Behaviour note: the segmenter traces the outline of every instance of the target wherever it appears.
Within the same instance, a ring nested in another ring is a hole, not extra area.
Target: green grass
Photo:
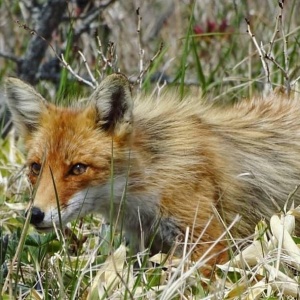
[[[53,233],[39,234],[27,225],[23,210],[19,210],[19,203],[23,203],[24,208],[29,201],[29,189],[24,180],[24,172],[18,173],[26,160],[21,153],[15,149],[15,140],[11,137],[0,141],[0,202],[1,206],[0,245],[0,284],[3,299],[117,299],[202,299],[253,299],[300,299],[291,290],[281,294],[282,289],[279,283],[290,280],[289,285],[299,282],[299,275],[290,268],[280,248],[268,244],[265,234],[260,234],[255,243],[263,249],[263,260],[256,263],[239,264],[216,268],[214,282],[209,278],[204,278],[188,260],[162,258],[162,262],[156,257],[149,258],[145,252],[136,259],[131,261],[119,235],[102,224],[101,216],[92,215],[72,223],[68,232],[63,234],[58,227]],[[200,95],[221,102],[232,102],[239,99],[262,93],[265,89],[265,74],[259,57],[250,37],[246,32],[247,25],[243,18],[250,14],[251,28],[259,42],[265,45],[266,51],[273,34],[279,10],[276,1],[251,1],[237,4],[233,1],[213,2],[205,7],[198,3],[191,5],[177,3],[184,26],[174,33],[177,18],[163,29],[176,40],[177,49],[173,48],[168,38],[165,47],[144,76],[143,91],[151,92],[157,85],[151,81],[151,75],[156,73],[172,59],[172,62],[166,72],[171,79],[171,86],[177,89],[182,96],[186,93]],[[297,23],[299,6],[295,0],[284,5],[284,37],[279,32],[274,40],[272,55],[281,67],[285,68],[284,39],[287,40],[289,67],[288,72],[291,82],[299,76],[299,56],[300,30]],[[129,76],[136,77],[139,71],[139,57],[136,45],[132,46],[135,36],[129,26],[118,46],[119,57],[128,57],[128,64],[121,60],[117,62],[122,72]],[[60,103],[76,95],[87,94],[91,91],[77,82],[68,80],[72,76],[64,68],[58,88],[51,84],[39,86],[48,96],[55,94]],[[72,36],[73,24],[68,24],[64,37],[68,41],[65,57],[80,74],[86,74],[85,67],[72,49]],[[29,36],[10,20],[14,33],[14,43],[19,53],[23,52]],[[273,89],[286,84],[280,68],[268,60],[271,82]],[[87,54],[89,61],[93,62],[92,56],[97,58],[92,66],[96,78],[101,77],[101,71],[105,74],[110,73],[112,69],[101,70],[98,53]],[[0,79],[14,72],[15,66],[9,61],[2,59],[0,63]],[[154,56],[162,37],[145,45],[147,60]],[[19,6],[15,4],[13,8],[6,7],[3,0],[0,4],[1,11],[20,18]],[[141,266],[140,271],[133,271],[133,264],[137,259]],[[228,22],[227,26],[219,28],[224,20]],[[294,93],[298,93],[297,84],[292,87]],[[209,26],[215,26],[214,31],[209,31]],[[87,53],[90,48],[82,46]],[[113,31],[112,38],[118,34]],[[101,235],[98,230],[102,227]]]

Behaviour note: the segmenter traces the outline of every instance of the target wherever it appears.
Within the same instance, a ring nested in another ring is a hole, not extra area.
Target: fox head
[[[34,188],[34,199],[31,218],[31,223],[41,230],[48,230],[53,227],[53,223],[63,225],[73,219],[94,211],[109,211],[110,202],[108,198],[110,194],[112,173],[112,161],[118,164],[118,168],[115,172],[114,177],[118,177],[118,172],[122,172],[121,162],[126,160],[128,152],[124,151],[130,140],[133,119],[132,112],[132,101],[129,81],[123,74],[113,74],[104,79],[90,97],[85,107],[60,107],[48,102],[31,86],[16,78],[8,78],[6,82],[6,96],[13,120],[19,135],[23,137],[27,154],[28,177]],[[116,184],[120,190],[124,188],[125,182],[117,181]]]

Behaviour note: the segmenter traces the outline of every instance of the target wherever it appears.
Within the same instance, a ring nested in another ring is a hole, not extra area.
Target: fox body
[[[217,240],[224,231],[224,224],[228,224],[239,214],[242,219],[231,229],[234,236],[246,236],[252,234],[256,223],[262,217],[268,218],[284,204],[290,194],[300,182],[300,102],[275,95],[265,99],[252,99],[224,108],[202,103],[198,99],[188,98],[181,101],[174,93],[162,94],[158,99],[142,96],[132,99],[128,80],[122,74],[113,74],[104,79],[90,97],[86,104],[75,107],[59,107],[49,103],[30,86],[18,79],[9,78],[6,83],[8,103],[16,126],[25,141],[30,180],[36,189],[31,222],[40,230],[49,230],[61,220],[63,224],[97,210],[108,220],[123,226],[134,248],[139,249],[141,240],[155,252],[170,250],[176,240],[184,237],[189,226],[189,241],[193,246],[193,260],[199,259],[214,241],[218,240],[213,249],[218,262],[226,260],[226,253],[221,251],[228,245],[223,239]],[[296,204],[300,204],[300,195],[296,193],[293,198]]]

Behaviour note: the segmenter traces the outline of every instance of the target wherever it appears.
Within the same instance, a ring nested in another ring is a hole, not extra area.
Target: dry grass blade
[[[116,251],[107,258],[105,262],[99,270],[96,276],[93,281],[90,291],[87,298],[89,300],[99,299],[103,299],[109,295],[111,295],[117,287],[123,280],[126,281],[128,274],[128,269],[124,267],[126,259],[126,247],[122,244]]]
[[[256,283],[251,287],[249,289],[249,293],[245,298],[245,300],[253,300],[260,299],[259,297],[263,296],[263,292],[264,293],[266,288],[266,284],[265,279],[262,279],[262,280]]]
[[[275,292],[279,291],[284,295],[288,296],[297,297],[300,295],[300,289],[299,282],[293,279],[286,275],[282,272],[271,266],[266,264],[265,266],[264,266],[269,273],[269,283]]]
[[[295,208],[290,210],[288,213],[294,216],[299,218],[300,216],[300,206],[299,206]]]
[[[240,268],[244,268],[245,266],[246,265],[251,267],[257,265],[258,261],[260,261],[265,255],[267,247],[267,243],[264,241],[256,240],[250,245],[233,258],[227,263],[222,266],[219,266],[223,269],[227,266],[237,267]]]
[[[291,258],[291,263],[299,272],[300,268],[300,250],[292,238],[290,233],[288,229],[292,227],[291,222],[291,218],[295,218],[293,216],[289,215],[285,216],[280,219],[277,215],[273,215],[270,221],[270,226],[273,234],[278,241],[284,251],[286,251]]]
[[[10,209],[14,211],[25,211],[27,207],[27,204],[23,203],[13,203],[5,202],[5,205]]]
[[[170,258],[167,254],[161,253],[159,253],[149,258],[149,261],[156,264],[163,265],[163,267],[169,268],[172,267],[176,267],[180,265],[181,259],[180,258],[172,257]]]

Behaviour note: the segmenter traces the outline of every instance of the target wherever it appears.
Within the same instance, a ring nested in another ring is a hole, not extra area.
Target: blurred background
[[[189,1],[185,0],[144,1],[130,0],[125,1],[109,0],[104,1],[98,0],[0,0],[0,83],[7,76],[16,76],[34,85],[40,84],[45,93],[49,94],[49,98],[61,97],[82,92],[79,84],[74,86],[75,78],[69,72],[65,72],[60,58],[62,54],[73,69],[84,78],[89,76],[78,51],[82,52],[97,81],[106,73],[121,71],[134,81],[139,75],[141,71],[156,54],[163,42],[163,47],[155,61],[144,75],[144,82],[149,77],[154,84],[160,78],[173,85],[183,84],[200,88],[202,94],[212,94],[216,97],[222,95],[221,100],[252,96],[253,92],[262,90],[265,76],[259,56],[247,30],[246,17],[250,22],[252,31],[255,35],[259,45],[263,45],[268,52],[270,41],[274,41],[270,52],[281,66],[296,77],[300,75],[298,70],[299,32],[300,21],[297,13],[300,8],[300,1],[286,1],[282,10],[277,1],[269,0],[260,1],[256,0],[245,1],[229,0],[222,1],[208,0]],[[284,76],[275,64],[270,63],[271,84],[278,86],[284,84]],[[283,32],[285,36],[289,58],[289,66],[285,66]],[[278,25],[278,15],[282,15],[281,21]],[[108,58],[108,63],[103,61],[103,57]],[[145,83],[143,88],[150,87]]]

